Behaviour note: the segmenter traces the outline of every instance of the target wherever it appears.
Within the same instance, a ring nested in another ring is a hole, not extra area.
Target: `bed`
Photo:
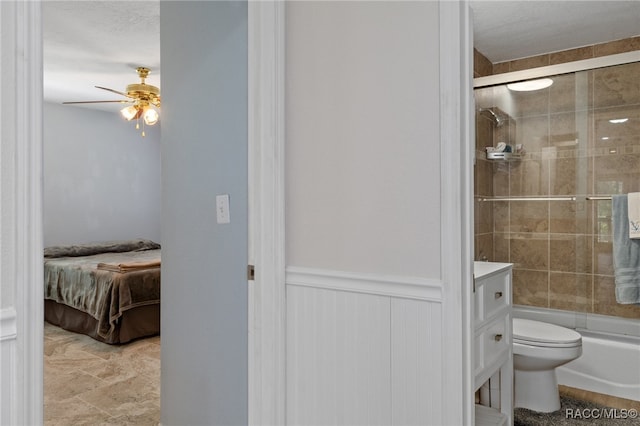
[[[102,342],[113,344],[121,344],[140,338],[160,334],[160,270],[161,254],[160,245],[150,240],[134,240],[63,246],[47,247],[44,252],[44,308],[46,321],[70,331],[82,333]]]

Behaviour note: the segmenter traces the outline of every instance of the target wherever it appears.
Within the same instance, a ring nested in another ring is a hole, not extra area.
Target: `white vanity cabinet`
[[[474,336],[474,380],[476,393],[480,389],[480,402],[476,407],[476,425],[513,425],[513,362],[512,339],[512,294],[511,290],[512,274],[512,263],[474,262],[473,318]]]

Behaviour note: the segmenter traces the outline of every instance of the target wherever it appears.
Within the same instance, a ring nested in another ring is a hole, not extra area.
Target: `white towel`
[[[629,229],[629,239],[640,239],[640,193],[628,193],[628,207]]]

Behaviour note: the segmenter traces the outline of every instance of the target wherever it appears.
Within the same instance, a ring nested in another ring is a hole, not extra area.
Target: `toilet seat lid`
[[[532,320],[517,318],[513,318],[513,337],[518,340],[528,342],[559,344],[577,343],[581,341],[581,335],[576,331],[556,325]]]

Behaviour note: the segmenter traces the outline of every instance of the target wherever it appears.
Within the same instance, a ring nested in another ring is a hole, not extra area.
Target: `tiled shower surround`
[[[587,200],[591,196],[608,196],[619,193],[640,192],[640,63],[629,64],[551,77],[554,84],[547,89],[531,92],[513,92],[502,86],[480,89],[475,92],[477,108],[498,108],[511,116],[508,122],[498,127],[488,113],[477,114],[475,185],[475,259],[514,263],[513,296],[516,304],[640,319],[640,306],[618,304],[615,300],[612,253],[611,200]],[[520,159],[508,161],[486,160],[485,147],[494,146],[499,142],[504,142],[513,147],[521,143],[525,152]],[[575,200],[525,201],[513,197],[575,197]],[[608,120],[626,118],[626,122],[614,124]],[[511,200],[498,200],[506,196]]]

